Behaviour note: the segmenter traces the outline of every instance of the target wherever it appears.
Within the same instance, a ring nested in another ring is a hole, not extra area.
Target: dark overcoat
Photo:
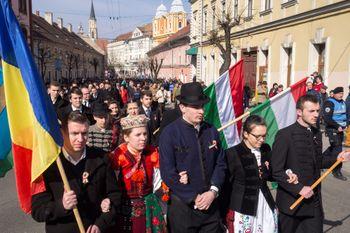
[[[322,136],[320,131],[315,128],[306,128],[297,122],[279,131],[276,135],[272,150],[271,165],[273,178],[278,182],[278,186],[276,198],[276,203],[279,211],[289,215],[300,216],[314,216],[314,214],[316,207],[322,207],[321,189],[321,185],[318,185],[314,190],[315,195],[308,199],[304,199],[302,203],[293,210],[290,210],[290,206],[300,197],[299,193],[304,186],[311,186],[320,176],[320,170],[331,166],[335,161],[336,159],[322,152]],[[285,172],[288,169],[290,169],[298,176],[299,184],[291,184],[287,182],[288,177]]]
[[[85,167],[84,171],[88,173],[88,181],[85,185],[82,181],[82,176],[76,174],[71,163],[61,153],[60,157],[72,190],[74,191],[78,199],[78,203],[77,207],[81,216],[86,231],[90,225],[94,224],[98,226],[102,233],[114,224],[116,216],[116,209],[120,204],[121,193],[118,188],[115,173],[111,168],[107,156],[104,156],[104,152],[99,150],[87,147],[86,156]],[[72,210],[65,210],[62,203],[63,191],[64,193],[63,183],[56,163],[53,163],[44,173],[43,177],[45,182],[46,191],[32,196],[32,216],[37,222],[46,222],[46,233],[74,233],[79,232],[79,230]],[[112,209],[107,213],[102,213],[100,205],[102,200],[108,197],[112,203]]]
[[[185,203],[190,204],[194,201],[197,195],[209,190],[211,185],[220,188],[224,181],[226,165],[224,157],[224,152],[220,144],[219,134],[215,127],[205,122],[201,124],[199,132],[190,124],[183,120],[183,118],[179,118],[167,126],[161,134],[159,142],[160,158],[160,166],[161,176],[164,181],[170,188],[171,192],[181,199]],[[187,184],[181,184],[179,181],[180,177],[178,172],[186,171],[190,182]],[[216,142],[216,147],[209,149],[213,142]]]

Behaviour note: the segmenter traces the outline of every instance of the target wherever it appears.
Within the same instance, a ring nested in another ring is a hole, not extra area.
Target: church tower
[[[97,28],[97,24],[95,14],[93,2],[93,0],[91,2],[91,8],[89,20],[89,37],[93,40],[94,40],[98,39]]]
[[[161,43],[174,34],[178,31],[187,26],[187,21],[186,14],[182,0],[173,0],[169,13],[163,3],[157,7],[155,18],[154,16],[153,21],[153,37],[155,46]]]

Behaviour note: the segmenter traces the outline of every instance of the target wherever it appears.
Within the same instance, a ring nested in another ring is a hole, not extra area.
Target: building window
[[[320,73],[323,78],[325,75],[324,69],[325,63],[325,43],[320,43],[322,44],[316,44],[314,45],[317,51],[318,56],[318,60],[317,64],[318,70],[319,75]]]
[[[289,87],[291,83],[291,79],[292,65],[292,47],[285,47],[283,48],[285,52],[286,64],[285,62],[286,66],[285,69],[286,67],[287,81],[287,87]]]
[[[204,7],[203,12],[203,18],[204,18],[203,22],[203,26],[202,33],[205,34],[206,34],[207,30],[207,15],[208,15],[207,11],[207,7]]]
[[[238,0],[234,0],[234,19],[237,19],[238,17]]]
[[[253,0],[248,0],[247,9],[247,16],[248,18],[252,18],[252,12],[253,4]]]
[[[26,0],[19,0],[19,11],[24,14],[27,15],[27,4]]]
[[[285,8],[295,5],[297,2],[297,0],[283,0],[282,3],[281,7],[284,8]]]
[[[216,20],[215,11],[215,7],[216,6],[212,7],[212,29],[213,31],[216,27]]]
[[[261,7],[260,16],[264,16],[269,14],[273,11],[271,10],[272,8],[272,0],[261,0]]]
[[[183,22],[179,21],[178,26],[179,29],[183,28],[182,27],[182,23]]]
[[[221,13],[222,21],[224,21],[226,12],[226,0],[222,0],[221,3]]]

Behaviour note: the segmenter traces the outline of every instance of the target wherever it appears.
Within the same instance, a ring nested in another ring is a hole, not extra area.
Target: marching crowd
[[[312,190],[311,186],[320,176],[321,170],[329,167],[339,158],[349,161],[349,152],[342,152],[342,141],[348,122],[347,107],[342,99],[344,90],[340,87],[333,89],[333,97],[323,99],[321,90],[328,89],[317,81],[308,81],[308,94],[299,98],[296,105],[297,119],[295,123],[279,131],[272,147],[265,143],[267,128],[265,120],[259,116],[251,115],[243,123],[241,143],[226,150],[222,149],[218,129],[204,121],[204,105],[210,100],[203,92],[203,85],[197,82],[183,84],[174,82],[160,84],[129,80],[119,80],[113,84],[108,81],[83,85],[74,84],[63,89],[56,81],[49,85],[48,92],[61,125],[64,142],[60,156],[68,178],[72,191],[65,190],[56,163],[52,164],[43,174],[46,191],[32,196],[32,216],[37,221],[46,223],[46,233],[79,232],[72,210],[77,207],[87,233],[122,232],[170,232],[175,233],[228,232],[232,233],[255,232],[273,233],[278,232],[304,232],[321,233],[324,218],[320,186]],[[325,125],[331,146],[322,154],[322,134],[319,126],[320,122]],[[257,89],[257,96],[274,96],[281,87],[276,84],[268,94],[265,82]],[[277,194],[274,200],[267,184],[268,180],[278,182]],[[289,209],[300,195],[307,199],[294,209]],[[334,173],[335,177],[346,181],[339,166]],[[165,104],[176,101],[176,109],[166,110]]]

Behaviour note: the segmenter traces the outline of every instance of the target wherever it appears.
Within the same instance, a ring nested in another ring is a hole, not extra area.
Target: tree
[[[146,71],[147,70],[149,65],[147,60],[140,60],[137,64],[137,70],[139,74],[144,75]]]
[[[148,59],[149,67],[149,71],[150,69],[151,76],[153,79],[157,79],[158,77],[158,75],[163,63],[163,59],[160,60],[160,63],[156,57],[152,57]]]
[[[76,72],[76,77],[80,76],[79,75],[79,69],[81,61],[80,54],[75,54],[73,58],[73,62]]]
[[[90,62],[90,63],[94,68],[94,73],[96,77],[97,72],[97,68],[99,65],[99,60],[98,59],[94,57]]]
[[[219,73],[220,75],[227,71],[231,64],[232,43],[231,39],[232,33],[232,29],[240,25],[244,9],[240,14],[235,17],[232,14],[232,10],[229,9],[232,7],[228,7],[224,14],[220,15],[216,15],[217,21],[217,25],[216,29],[209,31],[209,39],[210,43],[218,47],[221,53],[221,57],[223,58],[223,63],[220,68]],[[223,32],[223,35],[220,35],[220,32]]]
[[[38,53],[34,56],[37,58],[39,67],[40,73],[43,79],[45,79],[45,77],[47,69],[47,65],[51,62],[52,62],[52,56],[50,48],[47,46],[43,46],[40,41],[38,44]]]
[[[72,76],[72,71],[74,64],[74,60],[75,54],[71,51],[66,51],[65,54],[65,58],[64,62],[66,67],[68,71],[68,75],[67,79],[70,80],[71,80]]]

